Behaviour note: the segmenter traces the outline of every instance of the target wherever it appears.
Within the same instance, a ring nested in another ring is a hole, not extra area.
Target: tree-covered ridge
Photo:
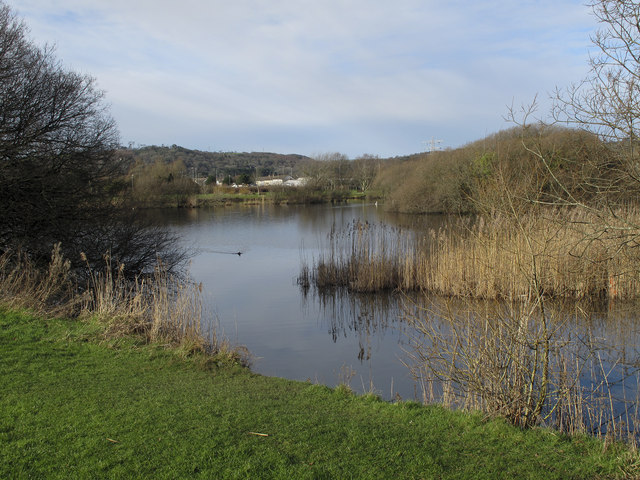
[[[619,202],[636,198],[638,186],[630,175],[620,178],[626,162],[617,153],[625,145],[603,141],[596,135],[585,130],[554,125],[536,124],[509,128],[458,148],[384,161],[373,186],[385,195],[387,209],[411,213],[468,213],[486,209],[482,206],[497,206],[502,200],[505,184],[522,200],[551,203],[572,199],[593,202],[605,191],[611,200],[616,195]]]
[[[147,146],[135,149],[121,149],[116,153],[127,165],[128,171],[124,174],[122,183],[129,186],[131,198],[139,204],[159,206],[170,200],[170,204],[195,205],[188,197],[195,194],[220,192],[216,187],[252,187],[254,193],[278,192],[270,197],[273,202],[312,203],[343,200],[356,192],[360,195],[370,195],[373,182],[384,160],[372,155],[364,155],[350,160],[346,155],[336,152],[320,154],[312,158],[297,154],[281,154],[266,152],[204,152],[173,146]],[[295,189],[286,184],[286,193],[282,191],[283,184],[270,183],[261,187],[257,184],[260,180],[275,179],[282,181],[289,177],[300,180]]]
[[[217,174],[219,178],[230,175],[235,176],[243,173],[253,175],[261,176],[282,175],[301,175],[301,165],[310,160],[310,158],[299,154],[282,154],[267,152],[210,152],[190,149],[175,145],[170,146],[146,146],[138,148],[123,148],[118,152],[122,157],[128,159],[132,167],[137,164],[147,165],[159,162],[165,163],[182,162],[189,175],[193,177],[206,177]]]

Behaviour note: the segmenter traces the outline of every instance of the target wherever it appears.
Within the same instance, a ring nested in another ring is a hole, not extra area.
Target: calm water
[[[232,342],[245,345],[255,357],[252,368],[257,373],[299,380],[308,380],[333,386],[351,376],[351,387],[358,391],[369,390],[371,386],[386,399],[398,394],[405,399],[414,399],[414,383],[402,361],[406,356],[403,349],[406,339],[394,309],[389,306],[395,298],[320,298],[311,294],[305,295],[296,282],[303,259],[310,261],[321,246],[332,227],[339,228],[354,221],[410,223],[417,221],[425,222],[425,218],[391,217],[372,205],[352,204],[339,206],[236,206],[212,209],[170,210],[162,212],[162,219],[180,232],[186,244],[198,250],[190,266],[191,277],[203,284],[206,304],[209,313],[216,317],[225,334]],[[431,220],[435,227],[443,219],[434,216]]]
[[[232,342],[246,346],[255,357],[252,368],[257,373],[325,384],[333,386],[349,378],[351,387],[358,391],[373,389],[387,400],[398,394],[404,399],[420,398],[406,365],[408,342],[406,328],[398,318],[398,298],[391,295],[364,296],[338,295],[320,297],[312,292],[305,294],[296,282],[302,263],[312,264],[332,229],[339,230],[356,221],[416,228],[439,228],[447,219],[439,216],[399,216],[386,214],[373,205],[352,204],[337,206],[237,206],[212,209],[170,210],[158,212],[162,222],[180,232],[186,245],[197,250],[190,267],[191,277],[203,284],[206,308]],[[573,320],[570,312],[563,328],[568,338],[588,338],[602,344],[599,354],[617,393],[627,399],[637,397],[637,382],[622,386],[620,379],[638,369],[640,329],[637,309],[612,311],[611,305],[605,305],[587,320]],[[624,350],[625,368],[616,360],[608,362],[608,351]]]

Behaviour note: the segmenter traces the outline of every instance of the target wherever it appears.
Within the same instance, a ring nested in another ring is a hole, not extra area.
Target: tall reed
[[[405,279],[401,261],[404,254],[410,254],[410,245],[405,231],[384,225],[376,225],[365,222],[355,221],[346,229],[340,231],[333,227],[328,237],[328,249],[316,258],[311,269],[304,263],[298,280],[299,284],[311,284],[321,289],[333,287],[345,287],[354,292],[373,292],[397,288]]]
[[[495,299],[533,298],[538,293],[551,297],[580,299],[601,296],[622,299],[640,297],[640,254],[633,244],[622,244],[615,239],[590,230],[590,221],[585,213],[549,210],[542,215],[524,214],[517,225],[502,215],[461,219],[457,224],[424,233],[354,221],[346,230],[330,232],[326,250],[315,259],[311,268],[305,265],[298,281],[314,284],[317,288],[342,287],[359,292],[373,292],[391,289],[416,290],[448,296]],[[531,263],[533,257],[536,263],[535,275],[537,292],[533,291]],[[640,225],[640,212],[631,211],[624,214],[634,216]]]
[[[53,248],[49,265],[46,269],[38,268],[29,257],[21,252],[5,251],[0,257],[0,302],[10,307],[27,308],[40,313],[47,312],[56,315],[72,314],[76,309],[79,303],[75,291],[75,284],[72,279],[70,262],[63,258],[59,243]]]
[[[106,268],[100,272],[90,272],[88,288],[84,294],[83,315],[88,316],[95,316],[108,326],[106,334],[110,336],[118,336],[134,334],[141,335],[148,341],[180,347],[188,352],[201,351],[209,354],[222,355],[244,364],[249,364],[249,356],[247,351],[241,347],[233,347],[224,336],[220,335],[216,324],[213,320],[203,322],[202,285],[170,275],[163,267],[161,263],[157,265],[152,275],[140,277],[133,281],[124,278],[121,266],[113,266],[108,255],[105,259]]]

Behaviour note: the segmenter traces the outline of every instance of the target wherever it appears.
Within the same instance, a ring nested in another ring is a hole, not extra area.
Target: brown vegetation
[[[420,304],[408,301],[402,317],[416,329],[409,333],[411,345],[410,355],[413,359],[410,369],[421,386],[424,403],[439,402],[451,407],[482,411],[492,416],[501,416],[522,427],[544,424],[570,434],[585,432],[603,437],[607,440],[624,439],[635,445],[640,431],[640,418],[638,410],[638,375],[633,354],[636,346],[626,344],[624,332],[614,339],[600,339],[595,327],[578,305],[548,304],[545,309],[546,319],[541,318],[538,300],[472,303],[449,301]]]
[[[152,275],[131,280],[123,276],[124,265],[111,265],[111,259],[106,257],[107,268],[92,272],[88,264],[88,283],[79,287],[68,263],[62,256],[58,245],[52,253],[49,268],[45,271],[40,270],[24,255],[6,252],[0,256],[0,304],[12,308],[25,308],[43,315],[76,316],[82,319],[94,319],[101,325],[106,339],[132,335],[146,343],[154,343],[177,348],[186,354],[201,352],[227,360],[245,364],[249,363],[249,353],[242,347],[232,346],[218,330],[214,319],[205,319],[202,305],[200,285],[175,277],[158,265]]]
[[[352,291],[367,292],[395,289],[406,291],[416,290],[447,296],[492,299],[533,298],[538,292],[546,297],[580,299],[606,296],[619,299],[634,299],[640,296],[640,254],[634,245],[620,246],[614,237],[608,238],[597,235],[588,213],[546,208],[521,216],[515,224],[510,217],[498,213],[491,217],[462,218],[439,230],[422,233],[359,222],[344,231],[332,231],[328,237],[328,249],[314,261],[312,268],[305,266],[299,282],[314,285],[320,289],[331,287],[345,287]],[[640,219],[640,211],[630,207],[626,212],[616,212],[619,217]],[[535,272],[531,268],[531,258],[536,260]]]
[[[610,438],[634,439],[640,425],[637,409],[637,361],[633,345],[627,345],[623,326],[619,338],[602,338],[590,323],[588,304],[595,296],[614,306],[613,299],[636,299],[639,295],[640,258],[633,247],[617,252],[618,244],[589,236],[591,224],[585,214],[547,208],[519,219],[499,215],[474,221],[469,217],[423,236],[411,231],[356,222],[345,232],[332,231],[326,252],[301,269],[299,284],[305,288],[315,286],[320,294],[336,287],[355,292],[372,292],[395,289],[407,292],[401,319],[413,328],[405,330],[410,337],[411,369],[422,388],[424,402],[440,402],[453,407],[475,409],[506,418],[523,428],[544,423],[565,432],[588,432]],[[637,216],[639,212],[631,210],[618,215]],[[408,293],[410,289],[419,292],[416,297]],[[609,321],[621,321],[615,315]]]
[[[385,208],[394,211],[410,213],[467,213],[483,211],[501,201],[505,183],[522,199],[550,202],[567,197],[568,193],[584,201],[594,200],[596,193],[596,185],[602,185],[606,179],[602,174],[603,166],[608,167],[610,177],[615,165],[611,150],[595,135],[579,130],[554,126],[533,125],[505,130],[457,149],[427,153],[415,158],[385,162],[375,180],[374,187],[385,193],[386,199]],[[548,168],[540,160],[540,156],[548,160]],[[501,184],[497,189],[497,176]]]
[[[190,198],[199,193],[201,188],[188,173],[183,162],[178,160],[168,164],[159,160],[152,164],[146,165],[142,163],[136,164],[130,171],[128,175],[130,183],[131,199],[138,206],[154,207],[165,206],[168,202],[177,206],[184,206],[188,204]]]

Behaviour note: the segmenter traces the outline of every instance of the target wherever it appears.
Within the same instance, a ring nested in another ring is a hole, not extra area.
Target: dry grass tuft
[[[219,331],[214,321],[203,321],[204,315],[201,296],[202,290],[201,285],[170,275],[159,263],[152,275],[139,277],[134,282],[124,278],[124,265],[113,265],[109,257],[105,255],[105,267],[100,273],[89,270],[86,288],[79,288],[70,268],[70,263],[62,257],[59,244],[53,250],[47,271],[40,271],[24,254],[7,252],[0,257],[0,303],[12,308],[26,308],[44,315],[94,317],[104,325],[104,338],[114,338],[135,335],[147,342],[159,344],[174,348],[185,356],[200,352],[233,362],[248,365],[251,357],[245,348],[233,346]]]
[[[202,285],[169,275],[159,263],[152,276],[140,277],[134,281],[127,281],[122,275],[122,268],[112,268],[110,260],[107,256],[105,262],[107,267],[102,273],[90,273],[89,289],[85,292],[82,314],[86,316],[95,316],[107,326],[105,333],[106,337],[118,337],[132,335],[142,336],[147,342],[157,343],[176,348],[186,356],[197,352],[224,357],[247,366],[251,361],[247,351],[241,347],[233,347],[225,337],[219,334],[217,326],[214,322],[203,323]]]
[[[62,257],[60,244],[56,244],[52,252],[50,264],[46,270],[38,269],[28,256],[20,252],[7,251],[0,256],[0,301],[7,306],[14,308],[26,308],[38,313],[48,313],[54,315],[69,315],[76,311],[78,306],[78,300],[75,294],[75,285],[70,272],[70,262]]]

